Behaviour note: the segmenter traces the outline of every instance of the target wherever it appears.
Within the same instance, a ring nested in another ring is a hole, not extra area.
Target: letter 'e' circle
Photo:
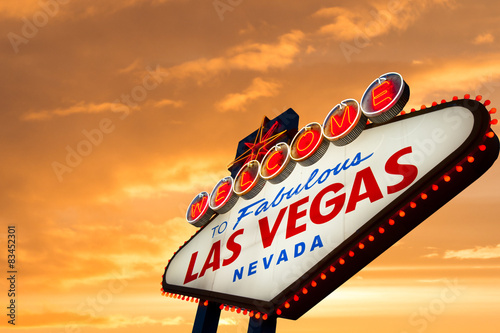
[[[381,123],[386,122],[401,112],[409,99],[410,93],[409,87],[399,73],[392,72],[384,74],[372,82],[363,94],[361,101],[361,108],[364,114],[374,123]]]
[[[235,195],[233,191],[233,181],[232,177],[228,176],[219,181],[212,191],[210,197],[210,206],[216,213],[222,214],[230,210],[238,200],[238,196]]]

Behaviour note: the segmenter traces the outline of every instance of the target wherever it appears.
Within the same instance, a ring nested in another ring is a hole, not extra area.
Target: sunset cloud
[[[447,250],[444,255],[444,259],[493,259],[500,258],[500,244],[494,246],[479,247],[479,246],[471,249],[455,250]]]
[[[429,8],[439,5],[442,6],[452,7],[454,2],[446,0],[428,0],[419,2],[403,1],[399,1],[376,3],[369,6],[361,6],[357,8],[333,7],[322,8],[313,14],[313,17],[323,20],[330,19],[334,21],[323,26],[317,31],[321,35],[327,35],[336,40],[343,41],[352,41],[356,39],[357,42],[370,43],[372,38],[384,35],[393,30],[403,31],[418,20]]]
[[[295,58],[300,53],[300,44],[304,37],[304,32],[295,30],[278,37],[278,42],[273,44],[263,43],[245,43],[241,45],[230,48],[224,56],[207,59],[203,58],[183,63],[168,69],[172,77],[177,78],[194,78],[200,83],[205,81],[215,75],[233,70],[247,70],[261,72],[265,72],[271,69],[282,69],[287,67],[292,64]]]
[[[484,44],[489,44],[493,43],[495,39],[493,35],[490,33],[485,33],[483,34],[477,35],[474,40],[473,43],[477,45]]]
[[[80,327],[93,327],[101,329],[139,327],[156,325],[165,326],[176,326],[187,323],[182,316],[168,317],[159,319],[155,319],[149,316],[139,316],[131,317],[120,315],[97,316],[89,314],[88,311],[74,312],[61,312],[47,311],[42,313],[30,313],[32,312],[23,313],[23,327],[39,328],[48,327],[63,327],[70,331],[74,330]]]
[[[268,97],[275,96],[279,91],[281,84],[271,81],[266,81],[259,77],[253,79],[252,84],[241,93],[232,93],[225,96],[224,99],[217,104],[217,109],[223,112],[232,111],[246,111],[246,105],[253,100],[263,97]]]

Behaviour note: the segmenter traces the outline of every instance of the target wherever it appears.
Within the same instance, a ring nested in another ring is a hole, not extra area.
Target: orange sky
[[[26,332],[190,332],[196,309],[193,304],[161,297],[161,273],[172,253],[196,230],[184,221],[185,209],[195,193],[210,189],[229,172],[224,168],[233,160],[237,142],[258,127],[264,115],[272,118],[291,106],[300,116],[300,127],[312,121],[321,122],[332,107],[345,98],[359,98],[375,77],[392,70],[401,73],[412,90],[407,109],[468,93],[492,100],[491,108],[500,106],[500,27],[500,5],[497,1],[407,0],[357,1],[245,1],[133,0],[119,1],[19,0],[0,3],[1,130],[0,209],[2,256],[6,257],[7,225],[16,225],[18,241],[17,328]],[[500,180],[500,163],[496,163],[484,176],[298,321],[278,320],[279,332],[431,332],[498,332],[497,316],[500,311],[500,234],[498,211]],[[246,332],[248,317],[223,312],[219,332]],[[2,304],[7,305],[7,285],[2,277]],[[79,148],[86,156],[68,158],[68,152]],[[84,145],[88,134],[93,132],[95,145]],[[0,327],[9,327],[4,314]]]

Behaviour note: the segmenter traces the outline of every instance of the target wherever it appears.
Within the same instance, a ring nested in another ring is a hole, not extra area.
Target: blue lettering
[[[260,214],[260,213],[264,211],[265,213],[269,207],[269,203],[266,201],[264,201],[257,209],[255,213],[256,216]]]
[[[266,262],[266,257],[263,258],[264,266],[265,269],[267,270],[269,268],[272,261],[272,259],[274,255],[275,254],[271,254],[268,259],[270,261]]]
[[[249,267],[248,276],[255,274],[256,272],[257,265],[258,261],[255,261],[251,263],[250,262]]]
[[[311,250],[310,249],[311,253],[316,247],[320,247],[319,248],[323,247],[323,244],[321,239],[319,235],[315,236],[315,237],[313,241],[313,245],[312,243]]]
[[[319,169],[315,169],[311,174],[308,180],[305,185],[305,189],[308,190],[314,186],[316,184],[317,180],[311,185],[308,184],[316,177],[316,176],[319,171]]]
[[[296,189],[294,193],[292,194],[294,195],[298,195],[304,188],[302,187],[301,189],[302,184],[299,184]]]
[[[240,270],[237,269],[234,271],[233,282],[237,281],[236,280],[237,277],[239,281],[240,280],[241,280],[243,276],[243,272],[244,268],[243,265]]]
[[[330,174],[331,170],[332,169],[328,169],[324,171],[320,176],[318,180],[318,183],[321,184],[326,181]]]
[[[295,258],[302,255],[305,251],[305,243],[303,242],[301,242],[295,245],[294,258]]]
[[[273,207],[275,207],[280,204],[283,199],[283,198],[282,194],[285,188],[283,187],[282,187],[279,192],[276,196],[271,205]],[[279,199],[279,200],[277,203],[276,200],[277,200]]]
[[[278,265],[282,262],[280,261],[286,261],[284,262],[288,261],[288,259],[287,254],[285,249],[284,248],[281,252],[277,262],[276,265]]]
[[[248,209],[260,203],[266,199],[262,199],[260,200],[255,202],[247,206],[242,208],[238,213],[238,218],[236,223],[233,227],[233,231],[237,227],[242,218],[251,214],[254,211],[248,211]]]

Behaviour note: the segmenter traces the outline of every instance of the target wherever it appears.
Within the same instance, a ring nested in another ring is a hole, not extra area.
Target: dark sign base
[[[195,333],[216,333],[217,331],[221,310],[218,303],[213,302],[209,302],[207,306],[204,306],[201,301],[198,306],[198,307],[192,332]]]
[[[257,319],[254,318],[256,317],[251,317],[249,321],[248,332],[249,333],[275,333],[276,331],[277,321],[277,317],[276,315],[272,315],[267,318],[267,320]]]

